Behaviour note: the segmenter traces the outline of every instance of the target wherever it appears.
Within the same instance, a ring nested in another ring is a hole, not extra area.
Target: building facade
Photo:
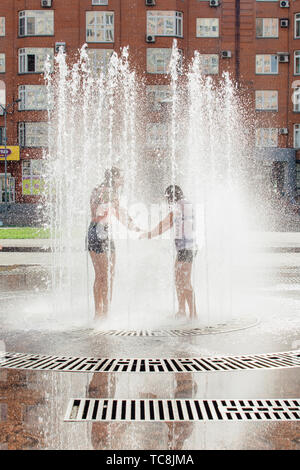
[[[237,82],[242,94],[247,94],[256,117],[255,141],[257,158],[261,163],[261,184],[270,184],[291,198],[300,197],[300,0],[63,0],[1,0],[0,9],[0,103],[4,107],[18,100],[14,105],[7,108],[6,131],[3,107],[0,111],[0,203],[36,203],[42,190],[41,175],[41,160],[47,137],[47,107],[43,73],[44,58],[49,55],[52,61],[58,47],[65,47],[68,57],[75,56],[79,48],[86,43],[94,66],[100,69],[105,66],[113,50],[119,51],[121,47],[130,45],[131,59],[138,71],[145,76],[153,111],[166,98],[168,81],[168,64],[174,37],[185,61],[190,61],[196,49],[201,55],[205,72],[217,78],[226,70]],[[7,153],[7,179],[5,185],[4,170],[5,139],[11,153]]]

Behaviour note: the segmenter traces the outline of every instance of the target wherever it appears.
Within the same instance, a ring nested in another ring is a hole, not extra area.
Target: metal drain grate
[[[147,422],[186,421],[300,421],[300,399],[245,399],[205,400],[183,399],[100,399],[79,398],[70,400],[64,421],[74,421],[78,422],[87,421],[142,421]]]
[[[166,337],[172,337],[193,336],[226,333],[246,329],[256,326],[259,322],[257,318],[250,318],[245,319],[241,318],[237,318],[225,323],[217,324],[213,326],[208,326],[189,328],[183,326],[175,329],[162,329],[152,330],[148,329],[130,330],[126,329],[116,330],[106,330],[94,331],[92,335],[106,336],[131,337],[135,336],[140,337]]]
[[[274,369],[300,367],[300,350],[286,352],[265,354],[233,356],[207,357],[191,358],[130,358],[106,358],[57,356],[3,352],[0,356],[0,368],[13,369],[45,370],[75,372],[145,372],[209,372],[243,370]]]

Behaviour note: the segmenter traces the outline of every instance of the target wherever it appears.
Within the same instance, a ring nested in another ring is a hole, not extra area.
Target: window
[[[166,85],[152,85],[146,87],[147,101],[147,103],[149,111],[160,111],[164,108],[162,107],[164,102],[170,102],[171,98],[171,90],[170,86]]]
[[[300,149],[300,124],[294,124],[294,148]]]
[[[183,33],[183,13],[174,11],[147,11],[147,35],[162,36],[175,36],[182,37]]]
[[[300,163],[298,162],[296,162],[296,195],[299,196],[300,196]]]
[[[27,10],[19,12],[19,36],[23,37],[26,36],[35,36],[54,35],[54,10]]]
[[[278,145],[278,130],[275,128],[258,128],[260,129],[256,129],[256,147],[277,147]]]
[[[199,56],[200,60],[200,64],[202,73],[205,74],[218,74],[219,70],[219,56],[216,54],[200,54]]]
[[[258,90],[255,92],[256,106],[256,110],[273,111],[278,111],[278,91],[272,90]]]
[[[44,187],[43,172],[44,174],[43,167],[43,160],[37,160],[31,159],[33,160],[24,160],[22,163],[22,195],[38,195],[42,193]]]
[[[92,5],[108,5],[108,0],[92,0]]]
[[[259,74],[278,74],[278,59],[277,55],[265,54],[263,55],[256,55],[256,73]]]
[[[196,21],[196,37],[219,37],[219,19],[217,18],[197,18]]]
[[[19,104],[19,110],[48,110],[50,103],[48,105],[48,100],[47,87],[44,85],[20,85],[19,88],[19,98],[21,101]]]
[[[292,97],[293,105],[293,111],[296,112],[300,112],[300,87],[295,87],[294,90]]]
[[[5,53],[0,53],[0,73],[5,73]]]
[[[92,67],[93,73],[98,74],[102,72],[106,72],[110,59],[113,53],[113,49],[87,49],[87,53],[89,58],[91,67]]]
[[[54,52],[52,48],[28,48],[24,49],[19,49],[19,73],[44,73],[44,64],[48,55],[50,58],[53,70],[53,58]]]
[[[279,21],[278,18],[257,18],[256,21],[256,37],[261,38],[274,38],[278,37],[278,25]]]
[[[5,129],[4,127],[0,127],[0,145],[5,145]]]
[[[48,143],[48,123],[44,122],[19,122],[19,145],[23,147],[47,147]]]
[[[158,149],[167,148],[169,144],[169,128],[168,124],[164,123],[152,123],[147,125],[147,136],[146,141],[147,147],[152,149],[154,150]]]
[[[0,37],[3,36],[5,36],[5,17],[0,17]]]
[[[169,65],[172,53],[172,49],[168,48],[147,48],[147,72],[150,73],[164,74],[169,73]]]
[[[295,38],[300,38],[300,13],[296,13],[298,14],[295,14]]]
[[[300,50],[296,50],[294,54],[294,74],[296,75],[300,75]]]
[[[114,12],[95,11],[91,12],[86,12],[86,42],[114,42]]]

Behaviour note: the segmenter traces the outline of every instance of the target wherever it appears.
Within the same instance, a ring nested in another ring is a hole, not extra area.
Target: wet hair
[[[167,187],[165,191],[165,196],[167,199],[169,203],[177,202],[178,201],[184,198],[184,195],[182,189],[177,185],[171,185]]]
[[[120,169],[116,167],[111,167],[113,168],[107,169],[105,170],[104,181],[106,185],[110,186],[114,186],[115,182],[115,180],[119,179],[121,175],[121,173]]]

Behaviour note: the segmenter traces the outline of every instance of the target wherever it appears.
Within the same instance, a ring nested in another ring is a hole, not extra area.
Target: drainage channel
[[[174,372],[178,373],[185,372],[211,372],[245,370],[270,369],[279,369],[300,367],[300,350],[286,352],[263,354],[233,356],[180,358],[110,358],[82,357],[60,356],[3,352],[0,356],[0,369],[17,369],[71,372],[107,372],[114,373],[123,372],[130,373],[135,372],[139,373]]]
[[[124,421],[145,422],[157,422],[214,421],[300,421],[300,399],[224,399],[212,400],[180,399],[102,399],[77,398],[70,400],[68,406],[64,421],[74,422],[101,421],[120,422]]]

